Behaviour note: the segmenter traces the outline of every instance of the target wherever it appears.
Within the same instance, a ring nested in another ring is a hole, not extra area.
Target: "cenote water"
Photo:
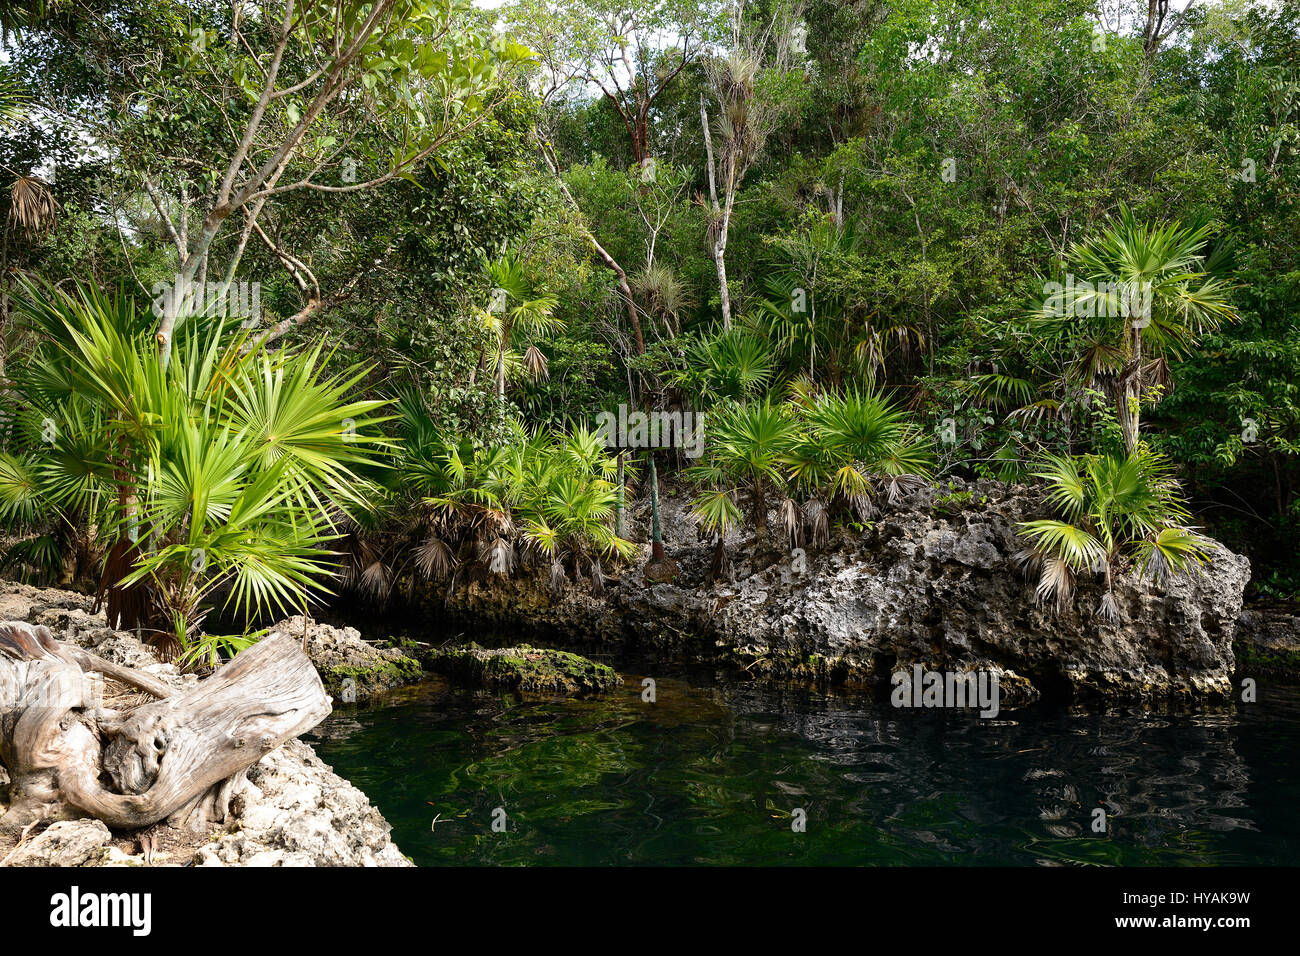
[[[1261,701],[1214,712],[1173,714],[1134,710],[1103,714],[1059,706],[1007,711],[990,721],[968,713],[893,709],[886,700],[766,685],[710,673],[656,677],[656,703],[642,702],[641,673],[624,662],[625,686],[601,699],[557,700],[461,690],[437,680],[406,688],[366,706],[341,706],[310,738],[323,758],[370,796],[392,824],[398,847],[420,865],[1073,865],[1293,865],[1300,847],[1295,800],[1300,774],[1300,692],[1261,685]],[[1107,833],[1092,832],[1093,810],[1108,810]],[[498,806],[506,811],[505,832],[492,832],[493,813]],[[806,811],[806,832],[792,832],[793,809]]]

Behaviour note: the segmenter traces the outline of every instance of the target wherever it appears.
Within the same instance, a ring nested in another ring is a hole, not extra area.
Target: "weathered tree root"
[[[231,798],[245,771],[273,749],[311,729],[330,713],[331,703],[313,665],[291,637],[276,634],[256,644],[208,678],[183,693],[144,673],[111,663],[74,646],[58,642],[46,627],[0,622],[0,759],[12,777],[10,810],[0,819],[0,830],[17,831],[35,821],[93,816],[118,829],[138,829],[165,819],[196,828],[225,819]],[[107,676],[160,698],[125,713],[101,709],[92,673]]]

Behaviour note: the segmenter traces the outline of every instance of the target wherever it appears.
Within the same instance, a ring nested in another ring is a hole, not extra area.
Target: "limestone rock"
[[[380,691],[419,679],[423,671],[419,662],[395,648],[381,649],[364,640],[354,627],[337,627],[309,620],[306,630],[306,652],[316,666],[328,693],[341,702],[350,703],[366,700]],[[281,632],[302,640],[304,629],[304,618],[298,615],[281,621],[271,627],[269,633]]]
[[[248,773],[247,780],[232,802],[236,820],[218,840],[200,849],[194,859],[195,865],[296,866],[411,866],[389,838],[390,826],[363,793],[336,775],[303,741],[292,741],[265,758]]]
[[[603,601],[570,588],[553,601],[541,576],[469,583],[447,601],[453,620],[556,640],[670,651],[676,659],[729,660],[756,674],[876,682],[916,663],[931,669],[997,671],[1010,691],[1009,707],[1049,691],[1068,690],[1082,697],[1213,699],[1228,695],[1234,663],[1232,642],[1249,573],[1248,560],[1219,547],[1204,575],[1175,579],[1165,590],[1122,574],[1115,589],[1123,620],[1116,626],[1103,625],[1093,613],[1101,597],[1100,581],[1082,579],[1069,608],[1059,615],[1035,601],[1034,586],[1017,573],[1013,556],[1023,547],[1016,523],[1051,514],[1040,493],[1025,486],[953,481],[953,490],[920,489],[882,511],[864,532],[838,528],[827,548],[807,548],[798,567],[789,545],[774,532],[763,538],[730,534],[731,579],[709,581],[713,545],[699,540],[686,496],[661,498],[666,549],[680,571],[674,584],[648,582],[634,566],[611,581]],[[632,536],[647,519],[638,505],[628,510]]]
[[[99,820],[84,819],[56,822],[18,847],[9,858],[7,865],[14,867],[39,867],[43,866],[70,867],[94,865],[103,857],[112,837],[109,828]]]
[[[1293,605],[1281,605],[1253,608],[1242,612],[1237,620],[1234,644],[1240,670],[1245,674],[1255,670],[1263,673],[1300,674],[1300,608]]]
[[[571,696],[604,692],[620,684],[620,678],[613,669],[573,653],[524,645],[507,648],[485,649],[472,644],[464,647],[436,651],[428,658],[430,669],[470,685],[535,693]]]

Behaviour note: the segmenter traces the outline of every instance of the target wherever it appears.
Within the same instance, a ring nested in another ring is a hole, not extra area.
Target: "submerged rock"
[[[774,534],[763,538],[728,536],[731,578],[717,583],[708,579],[714,548],[700,541],[685,497],[662,500],[667,549],[680,571],[674,583],[650,582],[633,566],[610,580],[603,600],[571,587],[553,602],[541,576],[475,581],[453,594],[447,606],[458,621],[542,635],[551,640],[647,647],[685,658],[732,662],[760,676],[878,682],[917,663],[931,670],[996,672],[1009,707],[1058,690],[1084,697],[1171,698],[1185,702],[1226,697],[1234,664],[1232,641],[1250,568],[1247,560],[1218,546],[1204,575],[1176,578],[1163,589],[1122,574],[1114,588],[1122,618],[1116,626],[1103,623],[1094,613],[1101,596],[1099,581],[1081,580],[1070,606],[1059,614],[1035,600],[1034,586],[1017,572],[1013,556],[1023,547],[1016,523],[1050,515],[1050,508],[1031,488],[981,481],[916,491],[859,530],[837,528],[828,547],[792,550]],[[634,507],[630,519],[645,523]]]
[[[619,675],[611,668],[572,653],[523,645],[509,648],[487,649],[471,644],[465,647],[438,650],[431,652],[428,658],[430,669],[455,681],[495,689],[516,690],[533,693],[571,696],[604,692],[620,684]]]

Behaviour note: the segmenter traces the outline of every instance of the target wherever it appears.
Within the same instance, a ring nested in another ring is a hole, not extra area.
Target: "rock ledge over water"
[[[1114,589],[1123,620],[1107,626],[1093,614],[1101,595],[1099,581],[1082,580],[1069,607],[1060,615],[1035,601],[1034,587],[1017,572],[1013,556],[1024,546],[1016,531],[1017,522],[1051,516],[1049,507],[1027,486],[954,481],[949,489],[922,488],[883,512],[863,530],[836,529],[828,548],[805,548],[802,574],[788,546],[775,535],[728,538],[733,573],[729,580],[709,581],[713,547],[699,540],[686,496],[663,496],[665,549],[679,567],[673,583],[647,582],[639,569],[649,549],[596,599],[582,581],[553,601],[541,574],[503,581],[481,580],[458,590],[448,604],[455,622],[528,634],[571,645],[596,644],[650,648],[679,657],[731,662],[763,676],[880,682],[898,669],[985,670],[998,673],[1008,707],[1060,690],[1084,697],[1167,699],[1188,703],[1228,696],[1234,666],[1233,637],[1249,572],[1248,560],[1219,546],[1205,574],[1174,580],[1165,590],[1123,574]],[[640,501],[630,511],[630,536],[644,540],[649,508]]]

